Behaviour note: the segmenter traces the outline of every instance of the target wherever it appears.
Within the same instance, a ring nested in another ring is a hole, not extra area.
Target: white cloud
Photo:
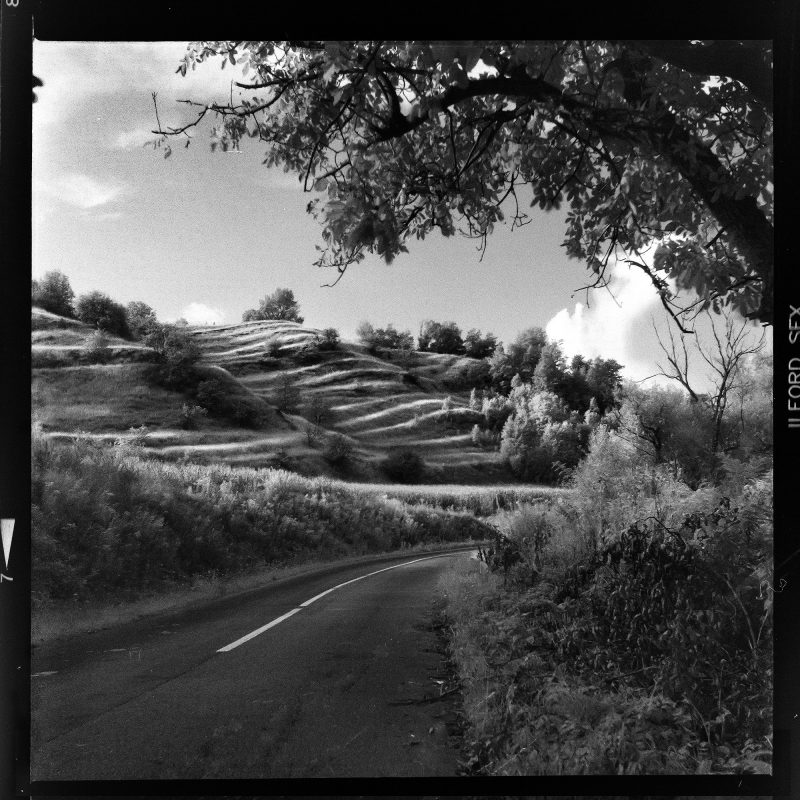
[[[147,143],[157,138],[156,134],[152,133],[152,128],[145,128],[144,127],[120,132],[114,143],[117,148],[122,149],[133,149],[142,147]],[[155,121],[152,127],[155,128]]]
[[[203,325],[222,324],[225,320],[224,312],[220,309],[211,307],[201,303],[193,302],[184,308],[180,313],[180,317],[185,319],[190,325]]]
[[[631,378],[640,379],[654,373],[654,361],[642,354],[642,340],[651,338],[650,316],[660,308],[660,302],[652,283],[640,270],[617,263],[611,271],[610,290],[594,289],[589,296],[589,306],[577,301],[572,309],[563,308],[545,325],[549,340],[561,340],[563,351],[568,359],[578,353],[587,358],[602,357],[607,359],[612,358],[625,366],[624,373]]]
[[[91,209],[108,204],[118,198],[125,191],[125,185],[118,183],[110,183],[101,181],[81,173],[70,173],[56,179],[47,181],[34,181],[34,193],[41,193],[84,210]]]

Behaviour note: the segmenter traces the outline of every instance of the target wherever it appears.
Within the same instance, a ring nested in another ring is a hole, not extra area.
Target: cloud
[[[152,128],[155,127],[155,122],[152,127],[148,128],[143,127],[120,132],[113,144],[120,149],[133,149],[141,147],[157,138],[156,134],[152,133]]]
[[[660,301],[649,279],[640,270],[618,263],[612,268],[609,291],[598,289],[592,290],[588,305],[577,301],[572,309],[564,308],[552,317],[545,327],[549,340],[561,340],[563,351],[568,359],[577,353],[587,358],[612,358],[625,366],[624,374],[638,380],[654,373],[657,346],[650,322],[651,315],[660,309]]]
[[[196,302],[192,302],[180,312],[180,317],[184,318],[189,324],[196,325],[203,325],[222,324],[225,320],[225,313],[220,309],[211,307],[201,303]]]
[[[103,206],[116,200],[125,190],[124,184],[104,182],[81,173],[70,173],[59,178],[48,181],[36,181],[34,185],[34,193],[41,193],[81,209],[87,210]]]

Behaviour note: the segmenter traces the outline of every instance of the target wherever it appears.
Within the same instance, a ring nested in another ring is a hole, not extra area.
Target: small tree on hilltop
[[[490,332],[483,336],[479,330],[475,329],[470,329],[464,337],[464,355],[471,358],[480,359],[487,358],[493,354],[497,346],[497,338]]]
[[[75,318],[75,311],[73,306],[74,292],[71,288],[68,277],[59,271],[51,271],[46,273],[42,279],[32,281],[32,305],[37,306],[52,313],[71,318]]]
[[[464,344],[460,329],[456,323],[451,321],[442,323],[431,320],[427,320],[422,323],[418,340],[418,349],[422,351],[436,352],[442,354],[452,354],[459,355],[464,353]]]
[[[79,297],[76,306],[77,318],[87,324],[113,334],[123,337],[130,337],[130,332],[128,328],[125,308],[111,299],[108,295],[98,291],[94,291]]]
[[[244,322],[259,320],[284,320],[296,322],[302,324],[304,319],[299,313],[299,302],[295,299],[292,289],[278,288],[273,293],[262,298],[258,309],[249,309],[245,311],[242,318]]]

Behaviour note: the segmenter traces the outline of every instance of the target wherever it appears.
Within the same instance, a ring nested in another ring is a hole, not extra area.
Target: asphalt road
[[[35,648],[32,658],[31,780],[202,778],[266,778],[455,776],[458,756],[453,730],[457,694],[439,697],[447,679],[444,646],[435,624],[438,578],[454,559],[468,558],[467,552],[431,557],[416,556],[295,577],[252,592],[178,614],[157,617]],[[338,584],[381,570],[342,587]]]

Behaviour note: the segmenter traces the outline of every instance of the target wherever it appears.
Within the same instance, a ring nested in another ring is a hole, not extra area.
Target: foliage
[[[285,412],[293,411],[300,402],[301,396],[300,390],[295,379],[290,374],[283,374],[280,379],[277,394],[273,402],[280,411]]]
[[[462,679],[469,725],[467,735],[472,771],[480,774],[687,773],[768,772],[771,755],[772,507],[772,472],[751,478],[733,497],[709,488],[693,491],[660,468],[648,468],[630,445],[599,425],[589,458],[577,469],[572,491],[537,506],[527,506],[501,515],[492,566],[508,572],[502,586],[491,581],[476,584],[466,576],[448,591],[448,615],[453,632],[453,651]],[[594,539],[575,524],[593,512],[599,528]]]
[[[137,340],[143,340],[155,329],[158,324],[158,320],[154,311],[149,305],[141,301],[132,301],[125,307],[126,319],[128,328],[132,337]]]
[[[263,420],[263,409],[256,400],[243,396],[232,395],[228,386],[220,379],[215,376],[198,382],[195,392],[196,403],[213,416],[227,418],[242,426],[256,428],[260,426]]]
[[[574,468],[585,451],[588,435],[587,427],[576,420],[560,397],[551,391],[535,391],[533,385],[519,384],[511,391],[508,400],[512,410],[502,430],[501,453],[508,462],[515,474],[524,479],[551,482],[559,480],[564,469]]]
[[[387,500],[378,494],[352,491],[345,483],[303,478],[280,470],[161,463],[137,457],[137,446],[105,448],[84,437],[77,437],[67,444],[58,446],[35,431],[32,440],[32,582],[34,602],[95,597],[132,597],[177,583],[187,585],[195,578],[213,572],[222,576],[266,564],[284,563],[396,549],[409,544],[483,538],[489,527],[472,517],[423,507],[413,508],[397,500]]]
[[[544,329],[533,327],[521,332],[507,348],[502,345],[498,345],[490,359],[490,371],[493,389],[506,395],[510,392],[512,379],[518,374],[523,382],[527,382],[531,380],[542,351],[547,343],[547,337]]]
[[[128,328],[125,308],[111,299],[108,295],[98,291],[94,291],[80,296],[76,303],[76,315],[79,320],[91,326],[121,337],[131,336]]]
[[[354,449],[352,442],[345,436],[339,433],[335,433],[327,438],[323,454],[323,456],[328,463],[334,466],[343,466],[347,464],[353,459]]]
[[[262,298],[258,309],[250,309],[245,311],[242,318],[243,322],[259,320],[287,320],[302,324],[304,319],[299,313],[299,304],[296,300],[292,290],[284,288],[278,288],[273,293]]]
[[[445,389],[453,391],[463,391],[469,389],[488,387],[489,381],[489,368],[487,360],[478,360],[464,357],[459,359],[452,364],[441,374],[440,383]]]
[[[89,363],[96,364],[108,363],[111,357],[111,352],[109,348],[109,340],[107,335],[103,330],[98,328],[86,337],[85,348]]]
[[[412,350],[414,345],[413,335],[408,331],[398,332],[392,324],[388,324],[385,328],[375,328],[367,321],[360,323],[356,331],[358,340],[372,352],[376,352],[380,349],[408,351]]]
[[[630,259],[649,276],[665,304],[672,296],[668,278],[710,303],[718,297],[754,318],[771,323],[773,278],[771,45],[768,41],[541,40],[533,41],[440,44],[432,41],[290,42],[221,41],[192,43],[178,69],[183,74],[208,59],[239,64],[245,76],[239,96],[211,109],[223,118],[222,129],[212,131],[212,148],[230,149],[247,135],[268,143],[265,163],[304,175],[304,188],[322,193],[308,208],[321,223],[325,248],[318,262],[341,271],[374,251],[390,263],[411,240],[423,238],[436,228],[448,236],[458,230],[485,239],[509,211],[513,228],[529,222],[518,203],[517,186],[529,185],[533,203],[546,210],[567,205],[565,247],[570,256],[583,259],[600,283],[611,256]],[[660,245],[652,268],[639,255],[654,242]],[[185,132],[185,126],[162,130],[162,139]],[[198,102],[198,121],[210,108]]]
[[[59,271],[49,271],[39,280],[32,280],[32,304],[52,313],[71,318],[75,318],[75,311],[73,306],[74,294],[67,276]]]
[[[337,350],[339,348],[340,340],[338,329],[331,327],[329,327],[322,330],[322,332],[318,346],[320,350],[327,351]]]
[[[497,346],[497,338],[489,331],[484,337],[479,330],[474,328],[467,331],[464,337],[464,355],[471,358],[478,359],[484,359],[490,357],[494,352]]]
[[[160,363],[153,371],[154,380],[164,387],[181,390],[195,388],[197,381],[195,366],[200,357],[200,350],[190,333],[185,328],[175,325],[155,324],[145,338],[145,343],[155,350]]]
[[[668,464],[694,489],[704,480],[713,480],[717,475],[719,460],[712,444],[713,419],[706,406],[689,398],[686,394],[675,388],[656,386],[645,389],[627,382],[619,393],[620,406],[607,418],[618,435],[631,443],[642,455],[644,461],[653,464]]]
[[[196,404],[183,403],[181,409],[181,427],[185,430],[196,430],[199,418],[207,416],[208,412],[207,408]]]
[[[420,482],[425,472],[425,464],[423,459],[415,450],[408,448],[399,448],[391,451],[380,463],[382,471],[391,479],[401,483],[415,483]]]
[[[465,351],[461,331],[456,322],[437,322],[433,320],[426,320],[421,325],[418,340],[418,350],[443,354],[462,355]]]

